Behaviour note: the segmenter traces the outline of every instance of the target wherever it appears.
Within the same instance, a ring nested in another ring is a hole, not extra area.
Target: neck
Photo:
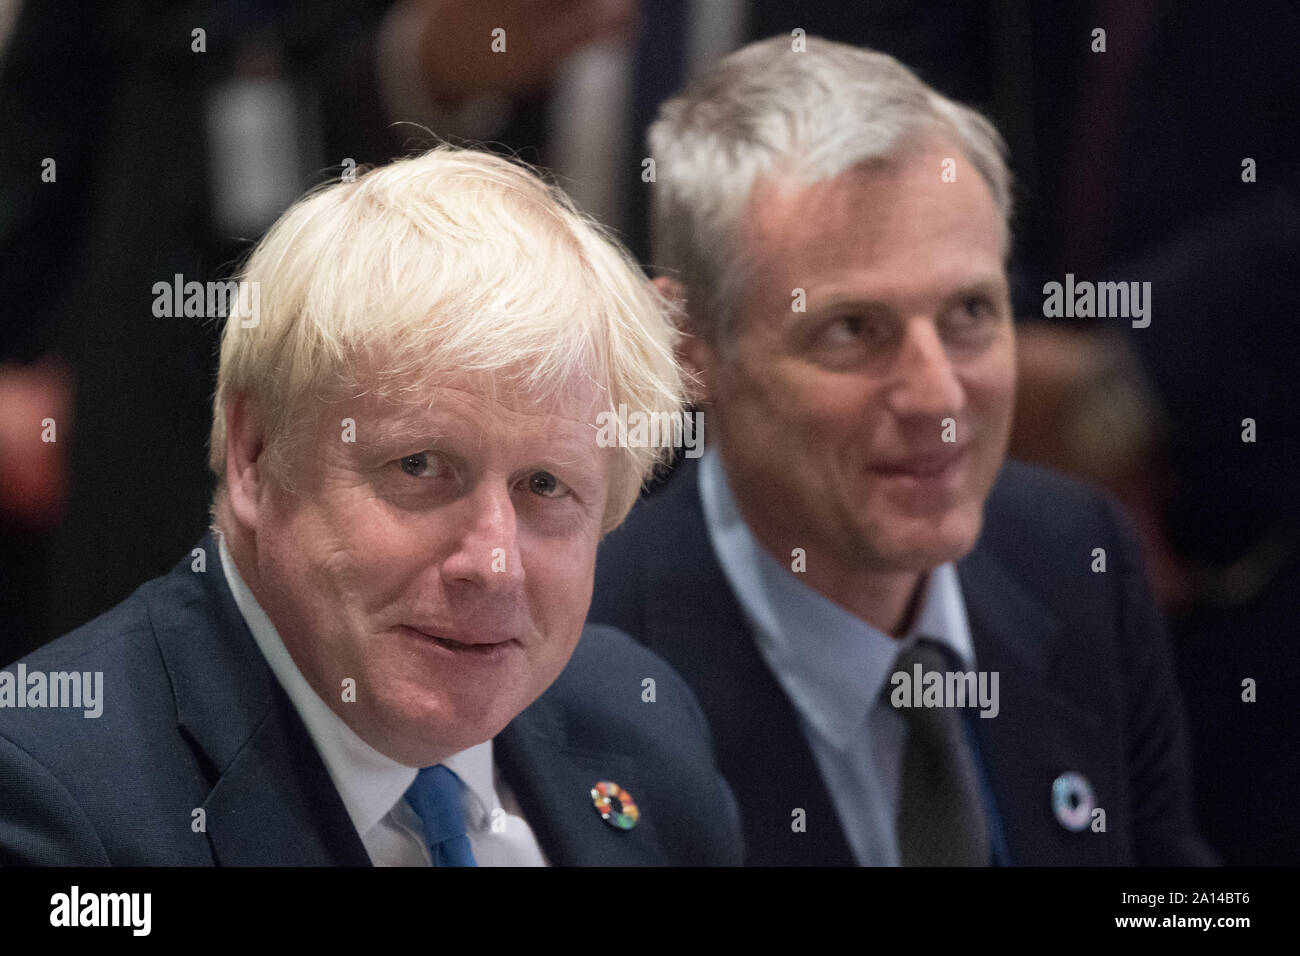
[[[741,514],[759,544],[780,564],[789,567],[794,550],[799,547],[806,555],[806,567],[797,574],[804,584],[880,631],[892,637],[900,637],[906,633],[916,614],[922,589],[927,576],[926,572],[903,570],[881,570],[846,561],[831,548],[820,548],[808,541],[808,534],[788,532],[778,523],[762,521],[762,516],[751,514],[743,501],[737,499]]]
[[[816,554],[809,552],[808,570],[802,576],[806,585],[883,633],[898,639],[905,634],[915,618],[926,575],[920,572],[883,572],[867,569],[839,566],[826,554]],[[773,548],[760,538],[760,542],[771,553]],[[784,553],[789,554],[791,549],[785,548]]]

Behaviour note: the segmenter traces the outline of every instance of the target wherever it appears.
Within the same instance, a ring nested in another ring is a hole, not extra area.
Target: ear
[[[255,529],[258,523],[260,502],[265,480],[260,467],[260,459],[264,446],[264,430],[260,419],[242,396],[237,398],[228,406],[226,428],[226,484],[229,506],[239,524],[249,529]]]
[[[652,280],[659,292],[678,307],[680,337],[676,348],[676,358],[689,375],[687,385],[689,399],[692,404],[707,403],[710,393],[710,375],[716,360],[714,349],[704,337],[700,335],[690,313],[684,287],[676,280],[666,277],[659,277]]]

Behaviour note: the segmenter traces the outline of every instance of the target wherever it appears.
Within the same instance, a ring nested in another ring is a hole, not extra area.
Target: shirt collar
[[[391,811],[417,777],[418,769],[394,761],[365,742],[318,696],[296,665],[271,621],[242,579],[219,530],[217,534],[222,568],[238,609],[274,675],[297,711],[320,755],[358,833],[364,836]],[[498,802],[493,784],[493,752],[491,739],[446,758],[442,763],[458,775],[469,793],[472,812],[467,822],[477,829],[483,828]]]
[[[974,652],[956,568],[951,562],[937,567],[927,576],[919,612],[905,637],[895,640],[804,584],[796,573],[767,553],[744,521],[728,483],[717,447],[707,450],[699,468],[700,491],[707,529],[718,559],[756,636],[758,649],[794,703],[802,718],[836,749],[846,749],[865,729],[866,717],[886,685],[898,653],[924,635],[947,647],[966,670],[974,669]]]

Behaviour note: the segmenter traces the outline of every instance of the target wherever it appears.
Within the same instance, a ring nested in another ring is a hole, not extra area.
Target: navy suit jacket
[[[197,574],[186,556],[169,575],[150,581],[109,612],[24,659],[28,671],[103,671],[103,714],[87,719],[81,709],[0,709],[0,864],[111,865],[369,865],[370,859],[301,720],[258,649],[226,584],[211,532],[201,542],[208,568]],[[556,865],[739,864],[741,839],[734,798],[716,769],[701,711],[681,679],[659,658],[610,627],[587,627],[566,669],[552,686],[494,739],[494,755],[546,855]],[[600,818],[588,792],[600,779],[618,783],[636,800],[642,816],[633,830],[616,830]],[[655,679],[655,701],[642,701],[642,680]],[[195,832],[200,807],[205,827]]]
[[[1006,463],[986,504],[984,529],[974,550],[957,564],[979,670],[999,672],[999,716],[969,720],[988,782],[993,820],[1001,822],[1002,861],[1017,865],[1212,864],[1214,858],[1195,830],[1189,790],[1188,746],[1162,620],[1149,596],[1134,542],[1112,505],[1082,486],[1026,464]],[[853,864],[851,851],[793,705],[763,660],[708,538],[698,486],[698,462],[685,462],[659,491],[638,503],[628,521],[601,545],[590,622],[610,624],[641,640],[683,674],[706,710],[721,770],[739,799],[749,865]],[[1067,830],[1055,819],[1052,781],[1069,770],[1086,776],[1105,815],[1105,832]],[[1106,549],[1106,572],[1092,572],[1093,548]],[[793,809],[806,810],[806,832],[792,830]]]

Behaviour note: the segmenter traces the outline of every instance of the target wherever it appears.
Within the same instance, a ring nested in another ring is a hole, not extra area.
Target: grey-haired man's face
[[[745,287],[725,356],[710,348],[710,395],[720,416],[719,432],[727,473],[746,518],[770,550],[789,561],[792,547],[806,548],[808,560],[885,572],[923,571],[970,551],[981,528],[983,504],[1005,455],[1012,414],[1015,379],[1014,333],[1004,268],[1005,228],[985,183],[958,150],[935,144],[892,166],[858,167],[832,180],[804,187],[760,181],[751,197],[742,250],[755,276]],[[944,159],[956,158],[956,181],[944,181]]]

